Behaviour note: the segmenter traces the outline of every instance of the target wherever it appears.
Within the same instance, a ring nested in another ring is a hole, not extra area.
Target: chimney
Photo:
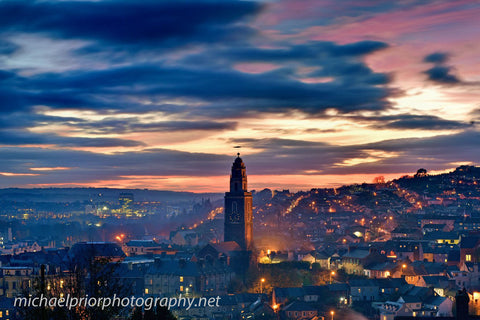
[[[469,299],[468,293],[467,293],[465,288],[462,289],[464,290],[459,290],[456,295],[455,299],[456,305],[456,319],[459,320],[468,320],[469,318],[469,313],[468,309]]]

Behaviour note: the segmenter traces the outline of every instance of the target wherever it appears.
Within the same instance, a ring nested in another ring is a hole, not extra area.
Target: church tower
[[[224,241],[236,241],[243,250],[252,250],[253,234],[252,207],[252,196],[251,192],[247,192],[247,181],[246,168],[239,153],[232,166],[230,180],[230,191],[225,193],[225,208]]]

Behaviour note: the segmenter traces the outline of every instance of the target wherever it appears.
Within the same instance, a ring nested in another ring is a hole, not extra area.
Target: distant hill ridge
[[[135,189],[97,188],[8,188],[0,189],[0,201],[43,202],[67,202],[95,200],[110,201],[114,202],[118,201],[119,193],[133,193],[136,201],[162,201],[167,202],[190,201],[197,201],[203,198],[209,198],[213,200],[218,200],[223,197],[223,193],[204,193],[182,192],[163,190]],[[458,167],[453,171],[446,173],[430,175],[426,169],[420,168],[415,175],[401,177],[393,181],[404,187],[410,188],[417,191],[421,191],[427,188],[442,188],[443,182],[447,180],[455,179],[462,180],[476,179],[480,180],[480,166],[463,165]]]
[[[217,199],[223,196],[223,194],[215,193],[204,193],[182,192],[162,190],[136,189],[97,188],[8,188],[0,189],[0,200],[9,201],[34,202],[70,202],[95,200],[108,201],[117,202],[121,193],[133,193],[135,201],[162,201],[166,202],[189,201],[201,200],[203,198]]]

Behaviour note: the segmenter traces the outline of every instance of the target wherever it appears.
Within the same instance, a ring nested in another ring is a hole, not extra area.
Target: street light
[[[260,287],[261,291],[260,289],[260,293],[263,293],[263,283],[265,282],[265,278],[261,278]]]
[[[332,310],[331,312],[330,310],[331,318],[333,320],[334,318],[334,314],[336,313]]]
[[[331,271],[330,276],[330,283],[333,283],[333,278],[335,275],[336,274],[335,271]]]

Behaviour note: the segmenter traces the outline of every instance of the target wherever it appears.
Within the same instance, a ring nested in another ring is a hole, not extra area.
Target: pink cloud
[[[281,66],[271,63],[261,63],[251,62],[247,62],[245,63],[239,63],[234,66],[234,69],[239,71],[241,72],[255,74],[271,71],[280,67]]]

